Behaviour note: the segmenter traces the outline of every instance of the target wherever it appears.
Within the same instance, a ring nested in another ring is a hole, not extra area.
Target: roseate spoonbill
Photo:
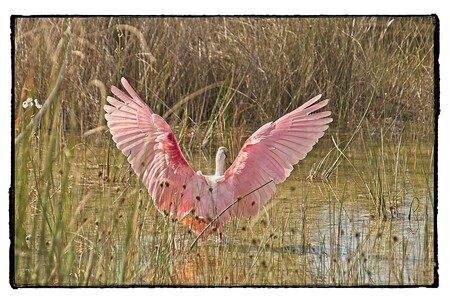
[[[225,171],[226,147],[219,147],[216,156],[215,175],[203,175],[201,171],[195,172],[182,154],[172,131],[164,119],[152,111],[138,95],[126,79],[122,78],[121,82],[129,96],[113,85],[111,91],[118,99],[108,96],[109,105],[104,106],[106,120],[114,141],[145,185],[157,209],[162,213],[180,221],[185,225],[189,225],[194,233],[212,233],[233,216],[240,217],[256,215],[261,207],[269,200],[276,190],[276,184],[282,183],[290,174],[294,165],[304,158],[324,133],[332,119],[330,111],[315,112],[327,105],[328,100],[318,101],[322,95],[316,96],[291,112],[283,116],[276,121],[265,124],[247,139],[232,165]]]

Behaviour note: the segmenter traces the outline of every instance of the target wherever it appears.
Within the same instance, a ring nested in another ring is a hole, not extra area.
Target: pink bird
[[[138,95],[126,79],[122,78],[121,81],[129,96],[113,85],[111,91],[118,99],[108,96],[107,100],[110,105],[105,105],[107,125],[117,146],[127,158],[133,169],[145,185],[157,209],[165,215],[179,220],[182,224],[190,226],[192,231],[197,234],[201,233],[211,234],[232,217],[244,217],[256,215],[262,206],[267,203],[276,190],[276,184],[282,183],[290,174],[294,165],[304,158],[324,133],[332,119],[330,111],[315,112],[327,105],[328,100],[318,101],[322,95],[316,96],[293,111],[283,116],[276,121],[265,124],[247,139],[232,165],[225,172],[226,147],[219,147],[216,156],[216,167],[214,175],[203,175],[201,171],[195,172],[182,154],[172,131],[164,119],[152,111]]]

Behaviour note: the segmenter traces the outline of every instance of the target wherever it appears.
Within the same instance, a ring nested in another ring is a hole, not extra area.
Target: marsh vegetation
[[[217,18],[14,18],[14,186],[12,202],[13,216],[13,285],[21,286],[202,285],[283,285],[306,286],[391,285],[430,285],[435,282],[436,260],[435,253],[434,134],[435,114],[434,41],[435,21],[434,17],[278,18]],[[119,86],[120,76],[126,76],[153,110],[165,118],[172,127],[184,154],[193,167],[206,173],[213,171],[215,150],[225,145],[235,157],[246,138],[260,126],[279,117],[320,92],[330,100],[329,106],[334,120],[330,128],[311,153],[296,167],[287,181],[277,187],[277,194],[255,218],[234,220],[223,228],[224,240],[220,243],[213,235],[189,249],[194,237],[184,227],[159,214],[124,156],[117,150],[105,125],[103,106],[111,85]],[[40,106],[26,98],[37,99]]]

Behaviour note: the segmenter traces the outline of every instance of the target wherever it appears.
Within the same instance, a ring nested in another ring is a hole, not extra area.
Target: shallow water
[[[223,228],[224,238],[220,243],[215,236],[202,241],[192,251],[188,250],[193,237],[185,234],[175,239],[175,252],[180,256],[178,261],[173,262],[175,277],[172,281],[150,282],[168,284],[281,285],[427,285],[433,283],[434,253],[434,201],[429,195],[433,193],[432,144],[424,139],[409,143],[404,135],[400,143],[399,136],[383,138],[383,156],[378,157],[379,169],[371,165],[366,141],[361,137],[355,140],[347,154],[349,161],[342,161],[338,168],[328,179],[307,180],[307,177],[313,165],[318,163],[333,146],[329,139],[321,141],[302,163],[296,166],[290,177],[283,183],[277,186],[277,193],[255,218],[232,221]],[[160,242],[151,234],[140,240],[140,247],[151,249]],[[144,255],[140,258],[145,276],[154,268],[152,257]],[[371,148],[381,155],[380,134],[373,134]],[[384,199],[384,215],[380,216],[380,205],[370,195],[369,189]],[[193,161],[202,161],[197,156]],[[239,272],[232,268],[243,268]]]
[[[431,139],[404,132],[403,135],[358,134],[337,167],[328,178],[321,178],[320,174],[332,165],[338,154],[329,135],[322,138],[308,156],[296,166],[288,179],[277,187],[277,192],[256,217],[241,219],[233,219],[222,228],[223,238],[220,242],[215,234],[201,240],[191,249],[195,237],[189,233],[187,228],[177,224],[157,212],[144,187],[137,179],[123,155],[113,147],[108,149],[108,135],[96,142],[77,145],[73,152],[78,158],[72,162],[67,195],[69,210],[82,207],[74,218],[75,224],[65,226],[74,248],[72,263],[77,262],[68,274],[60,274],[60,284],[117,285],[285,285],[303,286],[340,285],[431,285],[434,281],[434,227],[433,146]],[[191,152],[188,159],[193,167],[207,173],[213,171],[215,149],[201,153]],[[35,269],[51,264],[47,258],[43,259],[31,247],[30,255],[36,258]],[[331,133],[341,149],[349,138],[345,133]],[[307,178],[330,150],[332,150],[313,180]],[[21,271],[34,273],[30,267]]]

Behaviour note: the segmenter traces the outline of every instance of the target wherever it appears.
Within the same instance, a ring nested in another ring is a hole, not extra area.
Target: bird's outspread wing
[[[295,164],[305,157],[328,127],[328,123],[332,122],[331,113],[328,111],[313,113],[327,105],[328,99],[316,103],[322,95],[318,95],[308,101],[298,108],[274,122],[267,123],[260,128],[247,139],[234,162],[226,172],[223,179],[218,182],[218,192],[220,196],[217,200],[218,211],[221,211],[234,201],[270,181],[271,182],[241,200],[224,214],[222,221],[232,216],[251,216],[257,214],[261,206],[265,204],[271,197],[276,189],[275,185],[284,181],[290,174]]]
[[[118,98],[108,97],[109,105],[104,106],[106,120],[114,141],[119,149],[127,156],[129,162],[136,173],[142,180],[147,188],[158,210],[163,213],[181,219],[196,206],[196,197],[208,189],[204,177],[196,173],[188,163],[181,152],[173,133],[170,127],[163,118],[153,112],[142,100],[125,78],[121,78],[122,84],[130,96],[113,86],[110,91]]]

